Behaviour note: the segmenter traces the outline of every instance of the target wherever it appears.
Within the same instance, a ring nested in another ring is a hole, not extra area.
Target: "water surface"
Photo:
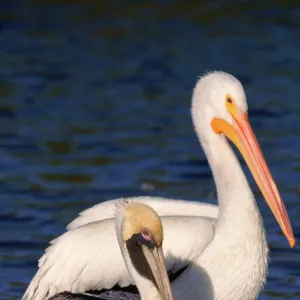
[[[215,1],[208,4],[200,1],[131,1],[115,3],[99,1],[29,1],[1,1],[0,30],[0,194],[1,207],[0,283],[1,299],[20,299],[37,268],[37,261],[51,240],[64,232],[64,228],[82,210],[99,202],[123,196],[147,195],[215,202],[215,187],[204,155],[194,134],[190,116],[190,101],[192,89],[198,77],[208,70],[220,69],[231,73],[242,81],[247,92],[250,119],[288,210],[297,238],[300,231],[299,185],[300,181],[300,72],[300,6],[271,1],[248,4],[244,1]],[[250,175],[249,177],[263,216],[271,250],[268,281],[259,299],[300,299],[300,248],[290,249],[269,209],[264,202]]]

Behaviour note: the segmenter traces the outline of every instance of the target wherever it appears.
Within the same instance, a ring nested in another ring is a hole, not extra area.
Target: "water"
[[[193,131],[190,116],[190,102],[191,92],[197,78],[207,70],[219,69],[232,73],[242,81],[247,91],[250,119],[287,207],[294,230],[299,239],[300,225],[299,187],[300,177],[300,107],[299,103],[300,87],[300,6],[271,1],[248,4],[242,1],[215,1],[205,5],[198,1],[124,2],[105,4],[100,1],[43,1],[1,1],[0,48],[0,184],[1,214],[0,289],[1,299],[19,299],[36,271],[37,261],[51,240],[64,232],[65,226],[83,209],[105,200],[122,196],[151,195],[207,201],[214,201],[214,186],[206,160]],[[300,247],[290,249],[269,209],[249,176],[263,215],[271,252],[268,281],[259,299],[300,299]]]

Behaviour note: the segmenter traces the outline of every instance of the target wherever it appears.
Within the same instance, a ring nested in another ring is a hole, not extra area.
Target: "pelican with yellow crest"
[[[286,209],[262,153],[248,119],[248,109],[244,90],[240,82],[232,75],[222,72],[212,72],[200,78],[194,89],[192,99],[192,118],[197,135],[208,160],[216,186],[219,205],[151,197],[138,197],[129,199],[150,204],[161,217],[164,229],[164,251],[174,299],[204,300],[217,300],[255,300],[265,283],[268,266],[268,249],[263,222],[253,194],[238,160],[229,144],[228,139],[239,149],[255,180],[291,247],[296,243]],[[116,200],[112,200],[94,206],[81,213],[68,227],[69,231],[57,239],[40,260],[39,269],[24,295],[23,300],[43,300],[44,295],[59,291],[68,290],[73,291],[102,290],[117,285],[121,288],[129,287],[135,283],[128,273],[115,237],[113,237],[111,228],[114,222],[114,204]]]
[[[129,273],[132,277],[137,287],[139,294],[121,291],[113,288],[108,291],[96,294],[94,293],[79,293],[65,292],[59,293],[49,298],[49,300],[121,300],[173,300],[168,276],[165,265],[162,247],[163,239],[163,230],[160,218],[154,210],[148,205],[136,202],[121,201],[116,204],[117,211],[116,216],[116,231],[120,249]]]

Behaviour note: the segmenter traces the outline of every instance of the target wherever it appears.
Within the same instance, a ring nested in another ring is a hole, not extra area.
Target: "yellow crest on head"
[[[124,202],[125,212],[122,225],[122,237],[124,242],[131,238],[133,234],[137,234],[141,233],[144,228],[146,228],[151,231],[156,245],[161,246],[163,239],[163,230],[161,220],[157,214],[154,209],[147,205],[142,203],[134,202]]]

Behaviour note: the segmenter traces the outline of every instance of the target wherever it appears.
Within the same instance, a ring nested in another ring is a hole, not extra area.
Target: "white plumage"
[[[46,251],[45,255],[39,260],[39,270],[27,290],[24,299],[44,299],[47,292],[49,296],[65,290],[77,292],[104,288],[108,289],[117,284],[121,286],[127,286],[133,282],[124,263],[115,234],[115,220],[109,216],[114,216],[115,205],[121,198],[93,206],[101,221],[92,221],[85,224],[78,222],[79,227],[75,226],[76,220],[81,221],[83,216],[86,221],[89,214],[84,214],[75,219],[71,229],[58,238],[51,242],[52,244]],[[175,216],[162,217],[163,227],[168,229],[164,236],[164,251],[166,259],[167,269],[175,272],[185,266],[187,261],[198,255],[200,246],[203,250],[213,236],[213,227],[210,219],[195,217],[183,217]],[[172,201],[173,205],[172,213],[183,213],[181,205],[191,206],[190,212],[203,214],[206,206],[194,202]],[[137,201],[151,205],[156,211],[165,204],[169,204],[171,200],[166,200],[157,197],[153,202],[150,198],[136,197],[138,198],[128,198],[129,201]],[[209,209],[215,209],[215,216],[218,207],[208,204]],[[199,228],[196,232],[189,230],[192,228]],[[181,260],[173,260],[179,256]],[[47,285],[55,280],[55,284]],[[91,209],[90,216],[94,216]],[[31,294],[36,288],[36,292]],[[196,210],[197,205],[200,209]]]
[[[114,210],[116,212],[113,224],[115,228],[113,230],[108,230],[110,236],[117,237],[118,242],[122,255],[122,259],[125,263],[128,271],[138,288],[139,294],[115,290],[114,289],[96,294],[91,292],[81,293],[72,293],[67,291],[56,293],[49,298],[48,294],[43,296],[43,299],[56,300],[112,300],[116,299],[123,300],[173,300],[168,275],[166,269],[162,248],[163,236],[163,230],[161,221],[156,212],[149,206],[141,203],[120,200],[114,202]],[[135,264],[138,260],[139,265]],[[145,231],[147,236],[143,235]],[[54,292],[51,291],[50,296]]]
[[[216,185],[219,207],[208,204],[147,197],[131,198],[151,205],[162,218],[165,234],[164,251],[168,270],[174,272],[185,266],[189,265],[172,284],[174,299],[187,299],[191,300],[206,299],[236,299],[251,300],[256,298],[265,282],[267,271],[268,250],[262,220],[253,195],[238,161],[227,141],[226,137],[232,140],[242,153],[252,173],[272,211],[292,246],[294,239],[290,223],[276,187],[268,170],[247,120],[247,105],[244,91],[239,81],[231,75],[220,72],[214,72],[201,78],[194,89],[192,105],[192,116],[196,131],[211,168]],[[39,262],[39,269],[24,295],[23,300],[41,300],[60,291],[82,292],[87,290],[109,288],[115,285],[126,286],[133,283],[126,269],[113,232],[113,200],[97,205],[85,211],[68,226],[69,231],[54,241]]]

